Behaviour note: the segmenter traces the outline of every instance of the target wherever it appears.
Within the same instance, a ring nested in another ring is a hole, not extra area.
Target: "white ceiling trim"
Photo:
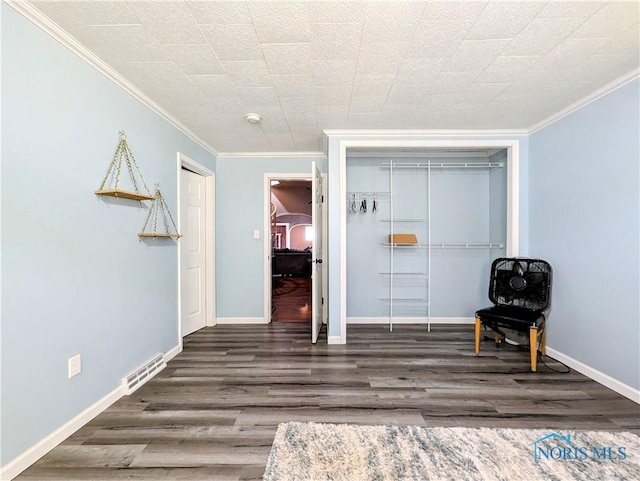
[[[8,5],[59,43],[91,66],[126,92],[131,95],[202,147],[215,156],[219,155],[217,151],[196,135],[116,71],[80,43],[32,5],[21,0],[2,0]]]
[[[489,135],[503,136],[520,135],[526,135],[530,132],[526,129],[467,130],[441,129],[430,129],[384,130],[366,129],[356,130],[342,129],[338,130],[332,129],[322,130],[328,136],[336,136],[379,137],[383,136],[392,139],[396,137],[415,137],[423,139],[430,137],[457,137],[461,136],[468,137],[485,137]]]
[[[326,154],[322,152],[317,152],[313,151],[307,152],[302,151],[298,152],[294,151],[288,151],[284,152],[221,152],[217,154],[217,158],[245,158],[266,157],[293,158],[315,158],[324,159],[326,158]]]
[[[534,125],[528,130],[528,134],[530,135],[556,122],[578,110],[639,78],[640,78],[640,69],[635,69],[630,72],[604,86],[583,98],[577,101],[542,121]]]

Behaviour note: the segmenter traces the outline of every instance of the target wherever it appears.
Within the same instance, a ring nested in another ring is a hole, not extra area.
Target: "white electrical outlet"
[[[255,229],[253,233],[253,238],[256,239],[260,239],[260,231],[259,229]]]
[[[68,378],[70,379],[75,376],[81,373],[81,355],[79,354],[68,359]]]

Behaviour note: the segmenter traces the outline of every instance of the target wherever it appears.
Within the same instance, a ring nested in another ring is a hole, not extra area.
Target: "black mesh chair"
[[[489,298],[494,306],[478,310],[475,314],[475,353],[479,354],[483,326],[490,328],[494,333],[495,344],[499,344],[506,338],[505,329],[520,332],[529,332],[530,360],[532,372],[537,371],[537,358],[538,344],[541,353],[546,355],[545,334],[545,313],[550,305],[552,277],[552,268],[546,261],[538,259],[518,258],[498,258],[492,262],[489,290]]]

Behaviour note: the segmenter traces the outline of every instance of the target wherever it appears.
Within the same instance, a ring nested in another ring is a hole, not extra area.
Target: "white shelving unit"
[[[431,328],[431,292],[432,280],[431,276],[432,252],[436,249],[504,249],[504,243],[484,242],[433,242],[431,228],[431,184],[432,170],[452,170],[474,172],[504,167],[503,162],[402,162],[390,161],[382,164],[381,168],[388,170],[389,182],[388,198],[390,216],[379,221],[388,223],[391,240],[397,231],[396,227],[403,224],[415,225],[420,224],[426,226],[426,241],[415,243],[402,243],[384,242],[380,244],[389,249],[389,272],[381,272],[380,275],[389,280],[389,296],[378,299],[388,306],[389,312],[389,330],[393,331],[394,311],[394,303],[403,306],[413,306],[426,309],[427,327],[429,332]],[[410,169],[426,172],[427,197],[426,204],[426,217],[396,217],[394,209],[394,176],[396,171]],[[395,272],[395,250],[411,250],[426,250],[426,272]],[[394,283],[395,279],[417,279],[424,280],[426,284],[426,297],[401,297],[394,295]]]

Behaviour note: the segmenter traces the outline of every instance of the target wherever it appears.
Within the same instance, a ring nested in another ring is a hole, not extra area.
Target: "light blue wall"
[[[346,288],[341,285],[340,274],[340,207],[347,199],[342,199],[340,191],[340,142],[345,141],[360,141],[383,140],[384,136],[377,136],[374,140],[371,135],[366,135],[355,132],[351,134],[329,135],[327,140],[328,184],[328,220],[329,224],[328,245],[328,260],[330,268],[328,274],[329,318],[329,336],[334,337],[340,336],[340,304]],[[521,255],[528,255],[528,238],[529,234],[528,225],[528,139],[527,135],[494,135],[452,136],[425,135],[421,137],[414,135],[401,136],[395,134],[393,141],[413,140],[515,140],[519,142],[520,158],[520,181],[519,185],[520,201],[519,251]],[[357,185],[347,187],[355,189]],[[486,292],[482,292],[483,298]]]
[[[432,176],[432,212],[431,221],[432,239],[434,243],[480,243],[489,242],[490,219],[490,171],[484,170],[463,171],[459,170],[435,170]],[[472,318],[476,309],[487,305],[488,268],[493,258],[498,255],[495,249],[479,249],[433,248],[431,266],[431,316],[436,317],[457,317]],[[503,193],[507,189],[505,184],[494,188]],[[464,161],[473,159],[459,159]]]
[[[265,217],[264,194],[264,173],[308,173],[311,178],[311,161],[316,160],[321,171],[325,171],[326,158],[320,154],[316,157],[304,156],[298,157],[268,156],[218,157],[216,172],[216,282],[217,318],[264,318],[264,225]],[[253,233],[256,229],[260,231],[260,240],[253,239]]]
[[[381,167],[389,158],[347,158],[346,175],[347,198],[341,201],[347,205],[347,317],[368,318],[388,317],[390,290],[390,277],[384,274],[390,272],[390,250],[385,244],[391,231],[389,220],[391,216],[390,174],[389,169]],[[394,213],[396,218],[405,217],[427,217],[426,176],[416,176],[414,172],[395,170],[394,175]],[[394,258],[394,271],[415,272],[426,269],[425,249],[397,249]],[[421,297],[426,292],[424,280],[408,279],[394,281],[394,297]],[[427,234],[425,223],[395,223],[395,233],[415,233],[419,241],[426,242]],[[394,315],[425,316],[425,308],[415,303],[402,303],[397,301],[394,305]],[[377,212],[372,212],[373,195],[365,193],[376,192]],[[405,194],[409,194],[415,189],[417,195],[409,204]],[[366,196],[367,212],[360,212],[360,204]],[[356,213],[352,212],[351,203],[355,193]],[[330,264],[330,271],[339,269],[339,264]]]
[[[177,307],[177,242],[137,240],[149,205],[139,209],[137,202],[97,198],[92,192],[98,188],[115,151],[119,130],[124,129],[148,186],[159,180],[167,202],[176,217],[176,151],[180,151],[213,169],[216,165],[214,157],[11,9],[2,2],[2,353],[2,458],[3,465],[118,387],[122,377],[159,352],[166,352],[178,344]],[[67,358],[82,354],[82,374],[67,380]]]
[[[639,80],[630,83],[532,135],[530,157],[531,223],[531,254],[549,260],[554,269],[552,310],[548,325],[548,345],[553,348],[636,389],[640,389],[639,245],[640,196],[639,167],[640,162],[639,141],[640,123]]]

